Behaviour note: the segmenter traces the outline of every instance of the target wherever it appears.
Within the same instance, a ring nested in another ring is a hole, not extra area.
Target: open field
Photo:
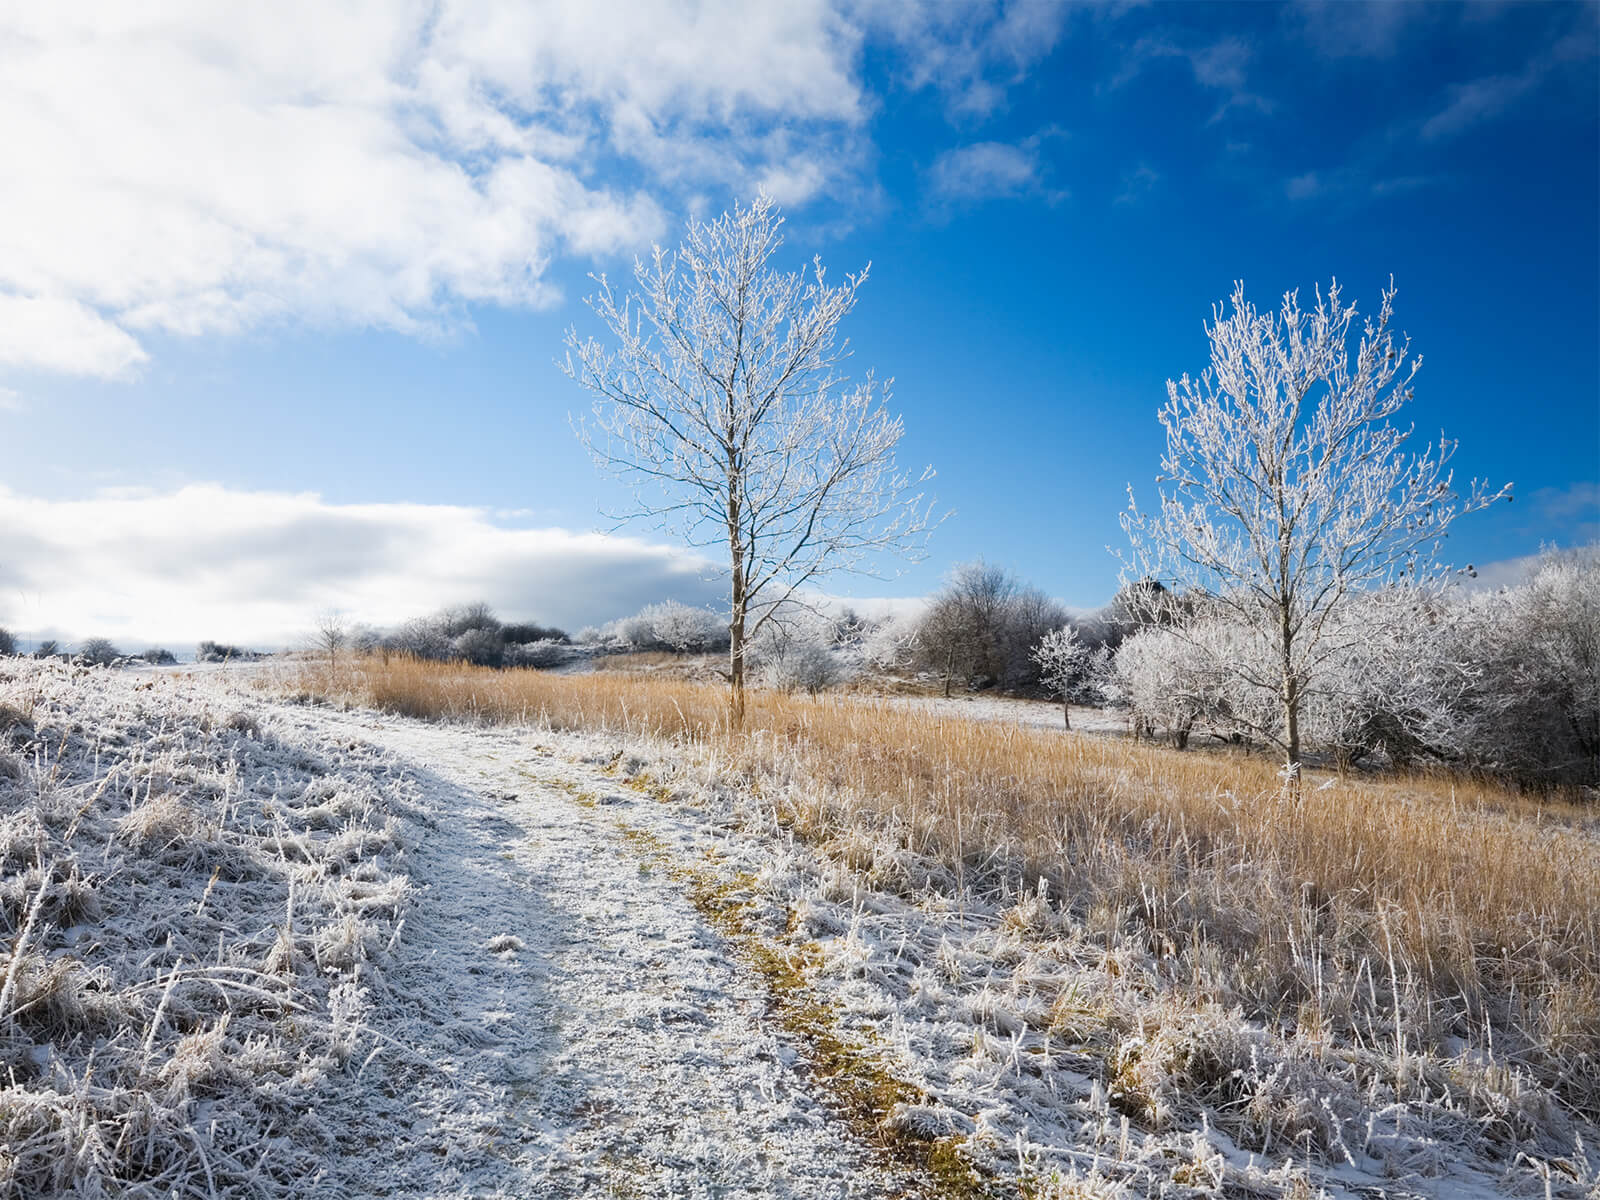
[[[1437,780],[1312,780],[1298,804],[1281,797],[1271,765],[868,702],[754,693],[748,733],[728,735],[720,689],[605,672],[574,676],[432,667],[391,659],[206,671],[108,671],[15,661],[1,677],[4,966],[1,1196],[511,1196],[698,1195],[844,1200],[882,1196],[1110,1200],[1117,1197],[1585,1197],[1600,1181],[1595,1114],[1595,821],[1585,809]]]
[[[1319,1100],[1285,1100],[1278,1138],[1336,1155],[1357,1112],[1449,1110],[1473,1131],[1463,1156],[1541,1145],[1546,1156],[1600,1110],[1600,860],[1594,813],[1570,799],[1525,796],[1456,778],[1310,776],[1298,800],[1284,795],[1274,765],[1259,758],[1174,752],[1164,747],[947,717],[897,704],[753,693],[746,733],[729,735],[720,688],[606,673],[575,677],[437,666],[393,659],[304,672],[293,688],[411,716],[613,736],[662,751],[648,769],[669,786],[737,788],[789,834],[848,871],[856,887],[906,899],[1000,915],[1093,966],[1103,996],[1046,987],[1033,997],[1046,1027],[1082,1025],[1077,1052],[1098,1054],[1116,1109],[1154,1129],[1196,1119],[1201,1107],[1248,1146],[1287,1071]],[[1204,1028],[1252,1028],[1280,1065],[1252,1073],[1205,1043]],[[1142,1052],[1127,1049],[1128,1029],[1141,1029]]]

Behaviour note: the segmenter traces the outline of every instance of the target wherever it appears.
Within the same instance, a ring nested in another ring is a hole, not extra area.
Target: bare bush
[[[1068,623],[1069,613],[1037,588],[1023,584],[1006,569],[979,561],[957,567],[932,600],[918,627],[918,651],[924,666],[941,674],[946,696],[957,679],[969,687],[1024,688],[1039,683],[1039,669],[1031,654],[1045,634]]]

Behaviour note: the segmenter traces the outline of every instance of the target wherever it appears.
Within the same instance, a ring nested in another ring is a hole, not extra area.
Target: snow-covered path
[[[410,870],[422,889],[407,918],[399,960],[371,1017],[382,1040],[366,1073],[380,1084],[362,1090],[360,1119],[338,1124],[363,1131],[362,1145],[346,1145],[328,1182],[339,1195],[829,1197],[916,1195],[921,1190],[831,1117],[795,1066],[797,1053],[768,1027],[768,993],[684,895],[683,886],[623,838],[612,816],[633,807],[661,809],[593,768],[538,752],[531,739],[495,732],[299,707],[279,714],[310,733],[383,746],[404,770],[411,801],[434,826],[416,841]]]

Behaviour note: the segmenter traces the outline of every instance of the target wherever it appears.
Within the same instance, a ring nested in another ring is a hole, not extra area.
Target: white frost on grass
[[[339,1195],[769,1197],[846,1200],[917,1191],[836,1123],[793,1067],[796,1055],[766,1025],[767,996],[666,874],[649,870],[599,814],[635,806],[630,797],[609,795],[610,804],[578,802],[573,789],[606,785],[605,777],[533,750],[508,733],[297,707],[284,712],[306,740],[370,740],[386,747],[423,822],[410,865],[419,890],[387,976],[388,992],[368,1015],[377,1053],[343,1101],[345,1125],[366,1137],[329,1166]]]
[[[911,852],[889,829],[819,846],[797,842],[775,816],[771,786],[760,799],[677,748],[613,736],[436,728],[429,736],[464,738],[524,763],[532,774],[600,797],[591,819],[643,837],[737,890],[744,914],[775,945],[814,965],[808,983],[836,1012],[840,1034],[871,1050],[924,1099],[883,1114],[886,1124],[915,1136],[962,1137],[962,1152],[1003,1185],[1026,1180],[1042,1194],[1257,1194],[1379,1198],[1517,1195],[1585,1196],[1600,1182],[1593,1153],[1600,1131],[1513,1070],[1417,1053],[1398,1080],[1380,1048],[1322,1047],[1295,1034],[1262,1027],[1161,977],[1147,946],[1092,931],[1040,891],[963,891],[944,865]],[[607,765],[645,781],[642,790],[621,796]],[[384,720],[398,738],[418,739],[420,729]]]
[[[356,744],[284,743],[259,714],[184,695],[168,681],[12,659],[0,661],[0,928],[8,944],[0,995],[0,1196],[38,1200],[51,1196],[288,1195],[310,1190],[337,1149],[335,1133],[317,1110],[365,1046],[363,1014],[385,988],[386,948],[408,902],[404,839],[386,801],[374,753]]]
[[[0,1163],[13,1195],[509,1196],[862,1197],[937,1193],[854,1136],[799,1033],[774,1019],[773,992],[745,957],[752,939],[792,957],[840,1039],[864,1048],[910,1090],[878,1116],[886,1135],[958,1146],[1004,1196],[1026,1179],[1038,1198],[1135,1196],[1578,1197],[1595,1188],[1600,1132],[1513,1073],[1419,1055],[1399,1082],[1374,1050],[1318,1048],[1160,983],[1148,948],[1098,930],[1036,888],[974,887],[885,828],[807,844],[776,818],[774,787],[806,806],[826,802],[802,779],[754,791],[684,748],[609,735],[434,725],[362,712],[267,703],[241,674],[121,676],[23,664],[0,666],[0,697],[32,717],[1,717],[0,906],[13,945],[0,985],[8,1085],[0,1090]],[[685,873],[716,883],[749,935],[731,938],[686,896]]]

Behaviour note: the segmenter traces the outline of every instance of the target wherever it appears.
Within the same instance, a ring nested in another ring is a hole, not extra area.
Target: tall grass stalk
[[[1308,776],[1299,797],[1285,794],[1275,763],[1234,753],[1185,752],[1118,739],[968,720],[857,697],[751,693],[743,733],[728,730],[725,688],[607,671],[575,676],[484,669],[390,657],[345,663],[336,681],[309,665],[295,687],[411,717],[516,724],[670,741],[727,780],[759,787],[794,832],[847,856],[882,885],[895,886],[890,859],[871,848],[893,844],[939,860],[977,897],[993,902],[1032,894],[1040,883],[1113,942],[1138,944],[1152,956],[1160,977],[1286,1030],[1305,1025],[1380,1054],[1396,1074],[1404,1067],[1392,1048],[1431,1049],[1462,1043],[1536,1077],[1592,1116],[1600,1106],[1600,825],[1577,798],[1528,797],[1484,781],[1452,776]]]

